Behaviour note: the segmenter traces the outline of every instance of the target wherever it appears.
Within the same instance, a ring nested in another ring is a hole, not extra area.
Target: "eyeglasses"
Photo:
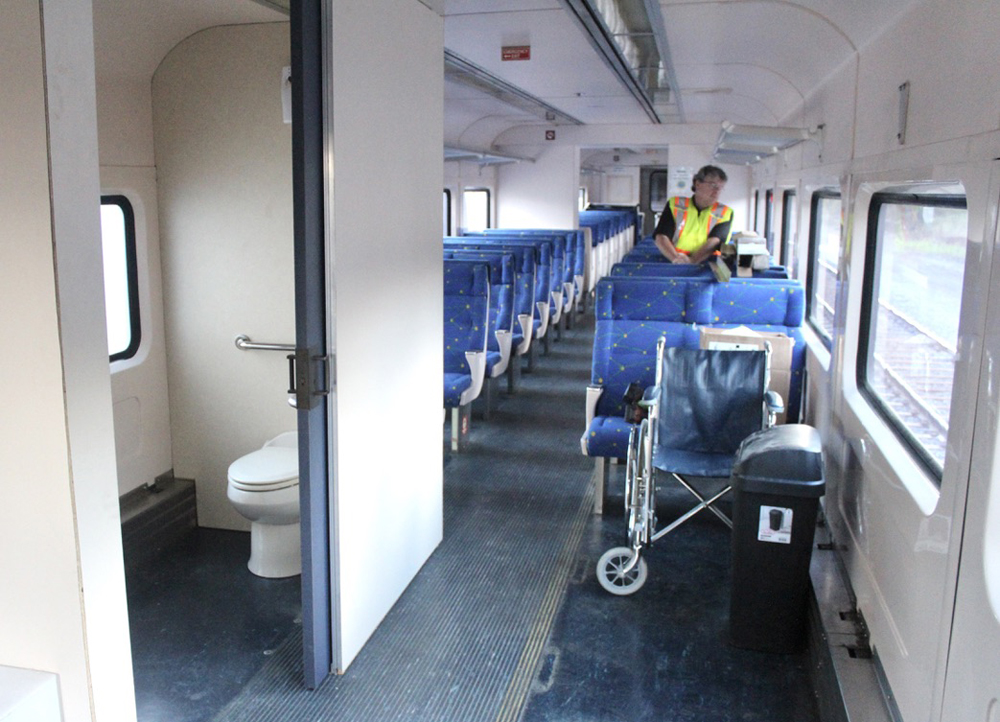
[[[703,181],[698,181],[714,190],[720,190],[724,188],[725,184],[724,182],[701,180]]]

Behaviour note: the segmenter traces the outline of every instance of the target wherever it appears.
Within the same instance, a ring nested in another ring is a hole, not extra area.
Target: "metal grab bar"
[[[238,349],[243,350],[266,350],[288,352],[294,353],[297,347],[293,344],[260,343],[251,341],[248,336],[240,334],[235,339],[235,344]]]

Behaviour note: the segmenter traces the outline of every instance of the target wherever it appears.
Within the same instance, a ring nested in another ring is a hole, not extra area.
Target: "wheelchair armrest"
[[[645,389],[642,399],[638,403],[639,407],[649,408],[656,404],[659,398],[660,392],[660,388],[656,386],[650,386]]]
[[[767,408],[768,418],[768,425],[773,426],[775,422],[775,418],[777,414],[783,413],[785,409],[782,397],[776,392],[772,390],[766,390],[764,400]]]

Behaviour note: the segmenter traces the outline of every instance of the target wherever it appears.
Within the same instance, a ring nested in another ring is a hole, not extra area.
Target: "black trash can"
[[[819,499],[825,490],[821,439],[816,429],[808,425],[792,424],[772,427],[753,434],[741,444],[734,464],[732,482],[734,494],[732,548],[732,581],[730,615],[730,641],[734,646],[761,651],[789,653],[800,649],[805,639],[809,570]]]

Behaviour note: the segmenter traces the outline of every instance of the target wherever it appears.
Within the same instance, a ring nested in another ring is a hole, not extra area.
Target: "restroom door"
[[[333,615],[331,588],[330,547],[328,412],[327,395],[331,390],[327,332],[325,173],[324,158],[325,120],[323,92],[323,17],[321,0],[292,0],[290,7],[293,117],[292,128],[296,327],[296,348],[294,368],[295,401],[298,411],[300,494],[302,546],[302,610],[304,678],[306,687],[315,689],[330,673],[333,657],[331,630]]]
[[[996,287],[1000,273],[1000,254],[996,253],[998,228],[984,232],[984,246],[993,246],[992,255],[985,247],[982,256],[992,267],[992,273],[982,275],[981,289],[985,296],[988,290],[982,369],[978,392],[966,506],[953,619],[944,690],[943,708],[940,720],[1000,721],[1000,622],[1000,426],[998,402],[1000,395],[1000,290]],[[991,206],[988,217],[996,220],[1000,201],[1000,166],[994,169],[990,192]]]

